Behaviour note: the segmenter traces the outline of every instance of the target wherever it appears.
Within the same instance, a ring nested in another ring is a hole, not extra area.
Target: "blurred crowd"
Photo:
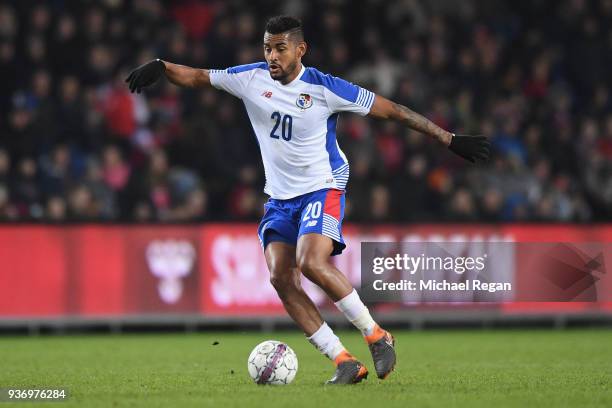
[[[163,80],[141,94],[130,94],[123,80],[131,68],[156,57],[196,67],[220,68],[263,60],[262,32],[265,19],[275,14],[291,14],[302,18],[309,49],[303,63],[345,78],[422,113],[442,127],[460,133],[479,133],[491,138],[493,159],[483,167],[466,164],[426,137],[396,124],[345,114],[339,121],[338,142],[349,158],[351,170],[347,196],[347,219],[354,221],[396,222],[411,221],[550,221],[573,222],[608,221],[612,218],[612,0],[493,0],[410,0],[220,1],[102,0],[0,1],[0,220],[87,221],[95,220],[148,221],[256,220],[260,217],[265,200],[259,151],[241,101],[214,89],[182,90]]]

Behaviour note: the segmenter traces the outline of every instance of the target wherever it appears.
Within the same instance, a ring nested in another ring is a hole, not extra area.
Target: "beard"
[[[294,72],[297,66],[297,61],[296,61],[291,64],[285,69],[281,66],[279,64],[275,64],[278,66],[277,72],[273,74],[270,70],[269,72],[272,79],[283,82],[282,81],[285,79],[292,73]]]

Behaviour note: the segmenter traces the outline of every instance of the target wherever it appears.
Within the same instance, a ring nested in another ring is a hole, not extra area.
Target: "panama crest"
[[[296,104],[299,108],[306,109],[312,106],[313,103],[312,98],[309,94],[301,93],[297,99]]]

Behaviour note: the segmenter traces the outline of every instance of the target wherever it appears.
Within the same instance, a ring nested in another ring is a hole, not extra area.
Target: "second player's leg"
[[[276,290],[287,312],[308,337],[312,335],[323,325],[323,320],[316,306],[304,291],[301,286],[300,281],[300,273],[296,265],[296,247],[292,245],[282,242],[270,242],[265,249],[265,256],[270,274],[270,279],[272,284]]]

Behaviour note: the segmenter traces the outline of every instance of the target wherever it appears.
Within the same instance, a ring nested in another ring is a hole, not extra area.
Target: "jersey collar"
[[[302,63],[302,67],[298,75],[290,82],[286,84],[282,84],[280,81],[274,80],[275,84],[279,85],[278,86],[286,88],[295,86],[299,81],[304,74],[306,68]]]

